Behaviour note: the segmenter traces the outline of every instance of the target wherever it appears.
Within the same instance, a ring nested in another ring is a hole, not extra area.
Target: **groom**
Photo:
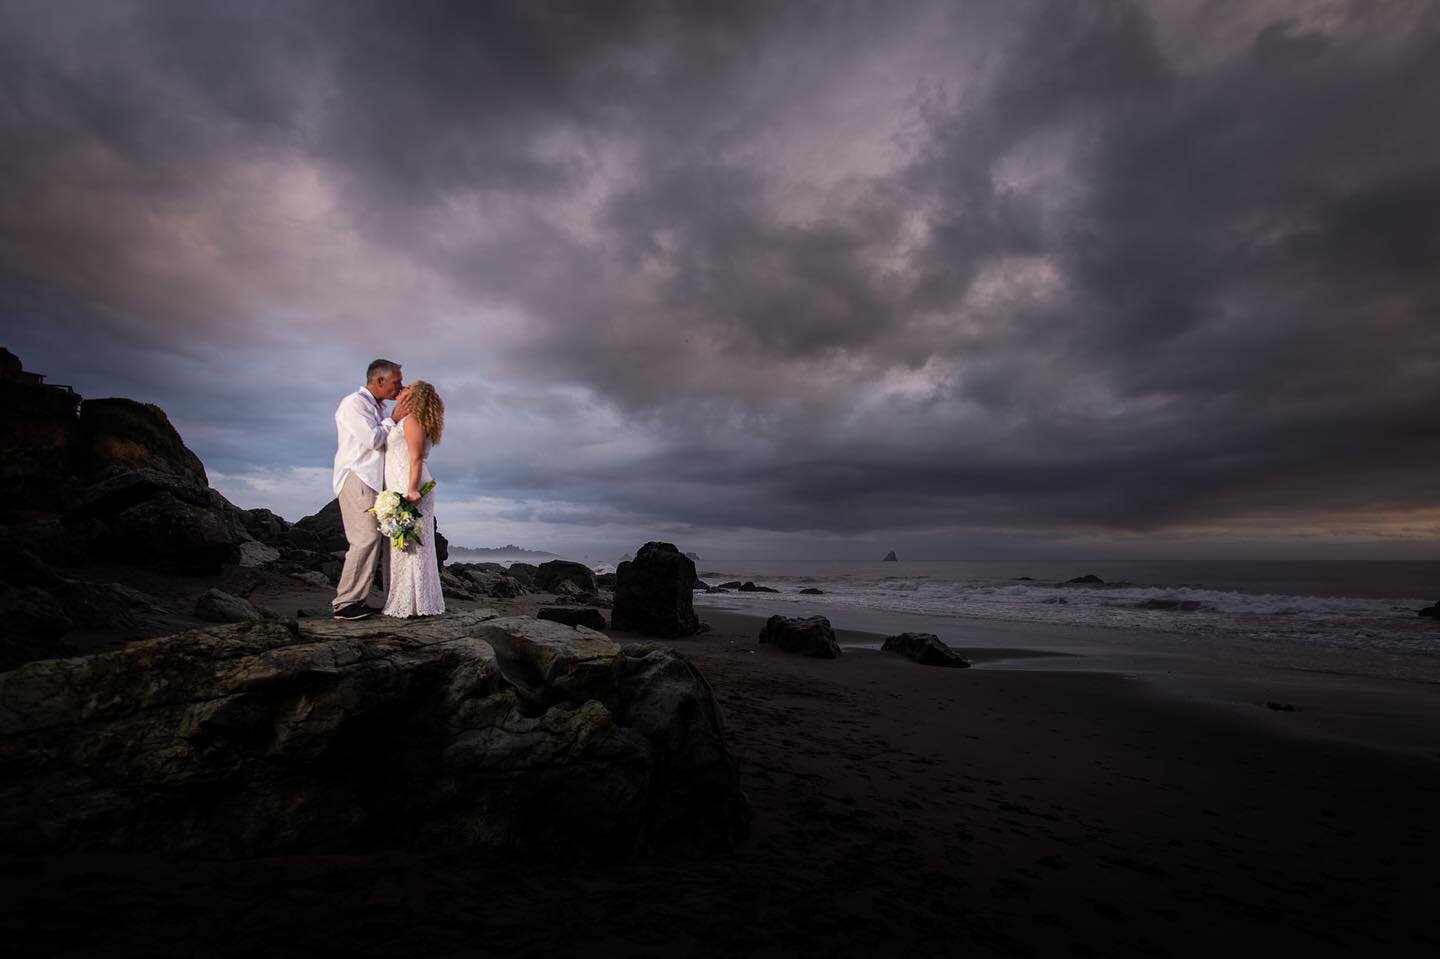
[[[367,513],[384,487],[384,458],[388,431],[407,413],[400,365],[385,359],[376,359],[367,367],[367,385],[343,398],[335,414],[339,444],[334,462],[333,489],[338,500],[348,547],[332,608],[335,620],[360,620],[380,611],[365,604],[374,578],[375,569],[387,543],[373,514]],[[392,414],[387,414],[382,401],[400,398]]]

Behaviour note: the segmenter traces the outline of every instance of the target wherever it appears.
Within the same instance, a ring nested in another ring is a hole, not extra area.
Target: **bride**
[[[444,405],[432,384],[417,380],[403,395],[408,403],[408,412],[392,430],[387,442],[384,464],[384,485],[386,490],[400,490],[409,501],[418,505],[421,515],[419,526],[420,542],[391,553],[389,593],[382,613],[395,617],[438,615],[445,611],[435,547],[435,495],[433,489],[422,497],[419,489],[431,479],[427,461],[429,452],[440,440],[444,425]]]

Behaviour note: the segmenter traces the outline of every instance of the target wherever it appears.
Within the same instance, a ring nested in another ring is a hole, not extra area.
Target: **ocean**
[[[909,628],[962,635],[965,624],[981,621],[1091,628],[1098,644],[1125,634],[1145,636],[1148,649],[1230,656],[1234,661],[1440,683],[1440,621],[1419,617],[1416,610],[1440,601],[1440,561],[995,561],[867,562],[755,560],[700,563],[701,579],[712,585],[738,579],[778,589],[779,593],[696,593],[696,606],[766,615],[826,615],[836,627],[884,632]],[[1100,577],[1104,586],[1066,585],[1067,580],[1088,575]],[[824,595],[801,595],[803,588],[820,588]]]

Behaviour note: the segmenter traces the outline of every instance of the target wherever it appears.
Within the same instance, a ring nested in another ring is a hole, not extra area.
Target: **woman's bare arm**
[[[425,454],[425,431],[414,415],[406,417],[403,422],[404,437],[410,457],[409,472],[409,482],[406,498],[412,502],[418,502],[421,497],[419,490]]]

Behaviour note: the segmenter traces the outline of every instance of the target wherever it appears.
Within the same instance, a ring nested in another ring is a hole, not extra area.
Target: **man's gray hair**
[[[371,362],[367,370],[367,383],[373,383],[380,375],[392,375],[401,368],[399,364],[389,360],[381,358]]]

